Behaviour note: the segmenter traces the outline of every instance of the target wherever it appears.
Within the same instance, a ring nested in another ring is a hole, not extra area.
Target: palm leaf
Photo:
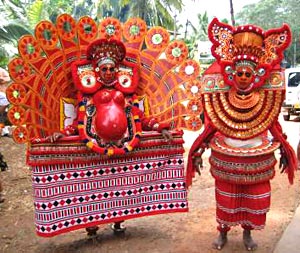
[[[40,21],[44,19],[48,19],[49,21],[49,17],[45,14],[43,13],[44,3],[42,0],[37,0],[31,5],[27,11],[27,17],[30,27],[35,27],[36,24]]]
[[[8,43],[10,42],[14,43],[23,35],[32,33],[30,30],[23,26],[18,23],[13,22],[9,24],[2,27],[0,27],[0,40]]]

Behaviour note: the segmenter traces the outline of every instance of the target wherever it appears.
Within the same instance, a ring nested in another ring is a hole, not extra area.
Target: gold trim
[[[261,101],[261,92],[251,92],[250,94],[244,95],[239,94],[235,91],[232,88],[228,93],[228,97],[229,103],[233,106],[238,109],[246,109],[248,110],[258,104],[259,101]]]
[[[233,120],[229,118],[226,114],[226,112],[222,108],[220,100],[217,98],[213,99],[213,105],[214,109],[218,114],[219,117],[224,123],[229,125],[236,129],[250,129],[263,122],[272,109],[273,102],[274,100],[272,96],[274,94],[270,93],[267,96],[266,104],[265,105],[262,109],[259,114],[254,114],[255,110],[253,113],[253,107],[248,113],[249,118],[241,113],[240,117],[236,117],[236,121],[234,118]],[[239,111],[233,109],[231,114],[239,113]],[[238,123],[241,122],[242,120],[242,123]]]
[[[235,107],[228,101],[229,96],[225,96],[229,93],[222,93],[220,94],[220,98],[222,106],[225,110],[228,115],[232,118],[236,120],[240,120],[244,121],[249,120],[249,119],[254,117],[260,113],[264,104],[265,99],[265,95],[266,96],[264,91],[259,91],[258,93],[259,99],[258,103],[254,106],[252,110],[237,111]],[[272,99],[269,93],[270,98],[269,96],[268,100],[271,99]]]
[[[215,94],[204,94],[204,104],[208,116],[216,128],[222,133],[227,136],[240,139],[247,139],[262,133],[268,129],[274,120],[278,117],[283,99],[283,94],[281,90],[279,91],[270,90],[261,92],[267,93],[264,96],[260,95],[261,101],[257,103],[257,105],[249,109],[243,113],[242,109],[238,110],[230,102],[226,93],[220,94],[221,93]],[[227,101],[226,105],[231,109],[228,110],[224,105],[224,100]],[[237,115],[232,118],[231,115]],[[261,110],[257,109],[261,106]]]

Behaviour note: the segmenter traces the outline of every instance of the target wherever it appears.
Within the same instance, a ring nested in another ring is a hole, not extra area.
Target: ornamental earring
[[[265,75],[266,72],[264,68],[260,68],[257,72],[258,77],[259,76],[261,76]]]
[[[234,72],[231,66],[226,66],[225,68],[225,72],[228,74],[232,74]]]

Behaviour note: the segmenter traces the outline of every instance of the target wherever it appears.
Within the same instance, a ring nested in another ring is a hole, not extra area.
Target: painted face
[[[108,84],[114,81],[116,77],[116,69],[115,64],[111,63],[106,63],[99,66],[99,75],[102,81],[106,84]]]
[[[243,91],[248,90],[251,88],[253,81],[254,76],[254,72],[252,68],[249,66],[237,66],[236,69],[235,79],[236,83],[238,89]]]

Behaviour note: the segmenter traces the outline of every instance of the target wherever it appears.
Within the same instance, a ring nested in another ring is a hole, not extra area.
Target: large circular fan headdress
[[[13,135],[15,141],[21,143],[30,142],[32,138],[43,138],[62,129],[67,122],[71,122],[73,118],[71,111],[62,106],[72,100],[76,100],[76,94],[79,89],[84,94],[91,94],[99,89],[95,73],[91,69],[93,59],[97,62],[101,61],[103,49],[101,45],[101,40],[108,40],[117,47],[115,53],[109,56],[105,53],[104,57],[115,57],[119,64],[117,89],[127,95],[134,93],[138,94],[138,101],[145,110],[147,116],[155,117],[160,123],[170,123],[173,129],[175,127],[193,130],[199,130],[201,126],[200,114],[203,106],[199,103],[200,91],[200,83],[197,79],[200,71],[199,63],[194,60],[188,58],[188,49],[184,42],[179,40],[170,41],[170,37],[168,31],[162,27],[153,27],[148,30],[146,22],[139,18],[130,18],[123,24],[117,19],[110,17],[104,19],[98,24],[90,17],[86,16],[81,18],[77,21],[67,14],[58,16],[56,23],[42,21],[36,26],[34,35],[23,36],[18,43],[20,57],[13,59],[9,65],[9,71],[13,82],[7,90],[7,96],[12,105],[9,112],[10,120],[16,127]],[[78,80],[73,80],[75,70],[78,74]],[[78,89],[76,82],[87,87]],[[123,50],[122,42],[127,50]]]

